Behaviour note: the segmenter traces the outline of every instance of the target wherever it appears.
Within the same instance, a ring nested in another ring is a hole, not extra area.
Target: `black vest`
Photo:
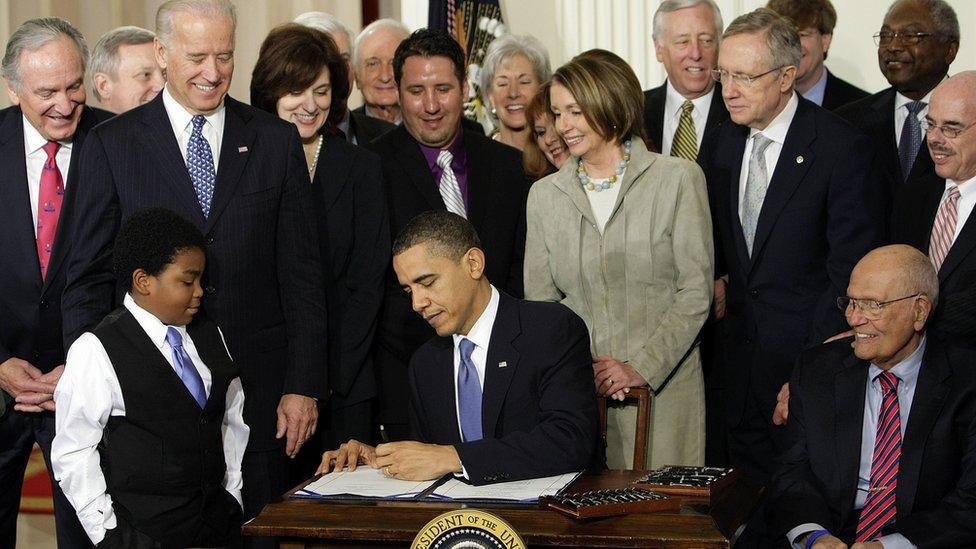
[[[110,416],[98,447],[108,492],[113,499],[113,509],[131,526],[167,546],[193,546],[219,544],[222,539],[212,539],[214,531],[226,533],[222,526],[240,508],[222,486],[225,468],[221,431],[228,385],[240,373],[225,349],[216,324],[198,314],[187,330],[202,360],[211,372],[212,382],[207,404],[202,410],[179,377],[129,311],[123,307],[108,315],[93,332],[103,345],[118,378],[126,410],[126,416]]]

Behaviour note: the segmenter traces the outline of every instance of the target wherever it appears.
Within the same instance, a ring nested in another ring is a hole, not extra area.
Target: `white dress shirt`
[[[976,203],[976,176],[965,181],[959,182],[947,179],[944,193],[940,201],[940,206],[946,200],[949,189],[953,186],[958,186],[960,196],[957,205],[957,220],[954,234],[952,238],[952,244],[956,241],[972,212]]]
[[[682,106],[686,99],[672,85],[669,78],[666,83],[666,94],[661,146],[662,154],[666,156],[670,155],[673,138],[678,126],[682,112]],[[690,100],[694,106],[691,115],[695,130],[698,148],[700,149],[705,131],[706,124],[709,113],[713,95],[717,88],[713,86],[712,90],[700,97]]]
[[[27,179],[34,230],[36,238],[38,215],[38,208],[40,180],[43,168],[47,160],[47,155],[43,148],[48,142],[29,121],[24,115],[23,122]],[[72,141],[58,141],[61,145],[55,158],[66,189],[72,148]]]
[[[187,159],[187,148],[192,132],[192,119],[194,115],[189,112],[173,98],[168,89],[168,85],[163,88],[163,103],[185,163]],[[218,168],[221,144],[224,126],[226,107],[222,102],[220,107],[210,114],[205,116],[206,122],[202,129],[202,134],[209,144],[212,152],[215,175]]]
[[[110,494],[106,493],[106,484],[97,448],[110,416],[125,416],[125,404],[118,378],[101,341],[92,332],[85,332],[69,349],[64,371],[55,391],[56,413],[56,432],[51,451],[51,461],[55,478],[77,513],[81,524],[92,541],[97,544],[104,538],[106,530],[117,527]],[[222,443],[226,468],[223,486],[241,504],[241,463],[249,435],[249,427],[244,423],[242,415],[244,399],[240,378],[235,378],[228,387],[222,430]],[[167,326],[163,324],[151,313],[141,308],[127,293],[123,303],[172,367],[172,350],[166,339]],[[184,348],[200,374],[209,398],[212,380],[210,371],[203,362],[184,326],[175,326],[183,338]]]
[[[767,186],[772,181],[782,148],[799,104],[797,97],[794,91],[783,110],[762,130],[751,129],[745,147],[740,174],[738,193],[738,215],[741,222],[743,217],[743,207],[749,168],[749,162],[752,152],[755,135],[760,133],[772,141],[763,152],[766,165],[766,172],[768,177]]]
[[[896,91],[894,116],[895,128],[894,126],[896,145],[899,145],[903,127],[909,115],[907,104],[913,100]],[[928,112],[932,93],[931,91],[921,99],[926,105],[921,109],[917,115],[919,122],[924,121]],[[922,146],[925,147],[925,137],[923,131],[923,141]]]

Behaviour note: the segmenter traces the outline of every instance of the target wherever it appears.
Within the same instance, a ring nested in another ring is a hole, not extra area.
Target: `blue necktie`
[[[191,119],[193,127],[187,148],[187,165],[191,179],[205,218],[209,216],[215,185],[215,172],[212,151],[209,143],[202,134],[202,129],[206,121],[204,115],[196,115]]]
[[[475,345],[472,341],[462,338],[459,343],[460,360],[457,383],[457,388],[459,403],[460,422],[463,441],[475,441],[483,438],[482,425],[482,390],[477,371],[471,359]]]
[[[928,104],[921,101],[911,101],[905,105],[909,113],[907,118],[903,126],[898,148],[899,159],[902,170],[902,175],[904,180],[908,179],[914,162],[922,144],[922,133],[918,117],[918,113]]]
[[[203,381],[200,375],[183,346],[182,337],[178,330],[172,326],[167,329],[166,341],[171,345],[172,352],[173,366],[190,393],[201,408],[205,407],[207,401],[207,397]]]

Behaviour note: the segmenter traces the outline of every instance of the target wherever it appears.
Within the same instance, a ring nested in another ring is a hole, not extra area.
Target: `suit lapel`
[[[590,225],[596,225],[596,221],[586,193],[580,185],[576,174],[578,159],[572,156],[565,164],[552,183],[560,190],[569,197],[580,214]]]
[[[893,88],[889,88],[886,92],[880,95],[871,105],[869,113],[870,121],[865,125],[874,129],[873,136],[879,145],[877,150],[882,151],[883,161],[892,176],[898,178],[895,182],[896,187],[900,186],[904,180],[902,174],[897,152],[897,143],[894,132],[895,127],[894,116],[895,92]]]
[[[511,382],[517,368],[520,354],[512,343],[521,333],[517,301],[503,293],[499,292],[499,305],[492,331],[485,367],[485,384],[482,400],[482,420],[484,437],[494,437],[497,433],[497,422]]]
[[[703,133],[703,141],[708,134],[712,131],[722,122],[728,117],[727,109],[722,98],[722,89],[720,84],[716,84],[714,88],[709,110],[708,116],[706,120],[705,129]],[[699,150],[702,144],[699,142]]]
[[[748,127],[735,125],[731,130],[734,138],[730,142],[730,146],[722,148],[724,152],[720,152],[720,166],[729,179],[727,185],[730,225],[734,240],[733,244],[739,259],[739,264],[743,266],[743,274],[748,275],[748,268],[750,261],[738,212],[740,177],[744,153],[749,132]]]
[[[348,183],[351,164],[341,153],[339,149],[344,144],[339,137],[325,137],[320,155],[316,172],[316,180],[323,198],[323,203],[326,212],[330,209],[340,195],[343,189]],[[327,169],[328,173],[321,171]]]
[[[971,213],[957,238],[950,248],[938,273],[939,277],[940,283],[944,283],[949,276],[976,247],[976,217]]]
[[[25,143],[23,128],[23,116],[18,107],[8,111],[0,130],[0,160],[3,164],[6,174],[0,187],[0,211],[2,215],[4,231],[12,231],[15,235],[10,240],[17,243],[20,251],[4,250],[5,254],[11,254],[15,257],[22,257],[29,260],[8,263],[6,268],[16,268],[28,271],[22,279],[35,279],[38,289],[42,284],[39,262],[37,258],[36,241],[31,202],[28,186],[26,168]]]
[[[225,100],[225,118],[218,172],[217,170],[213,201],[210,213],[207,219],[204,232],[207,233],[214,226],[220,215],[235,194],[240,182],[242,173],[251,155],[257,153],[252,149],[256,133],[246,126],[250,120],[251,114],[241,107],[240,103],[228,96]]]
[[[844,362],[844,367],[835,376],[834,394],[835,398],[834,409],[835,454],[839,478],[839,486],[843,486],[845,491],[842,501],[849,502],[850,508],[853,508],[857,488],[860,463],[860,454],[862,439],[862,420],[852,421],[852,418],[863,418],[867,380],[868,364],[850,353]],[[841,516],[847,516],[851,509],[844,509]]]
[[[467,166],[467,183],[468,199],[467,218],[479,233],[483,227],[483,223],[486,213],[491,209],[493,194],[491,157],[481,140],[486,138],[474,135],[469,132],[463,132]]]
[[[205,220],[188,171],[177,140],[172,129],[172,124],[167,114],[162,100],[163,94],[161,93],[142,110],[141,122],[146,125],[141,138],[146,139],[155,154],[161,177],[154,179],[170,186],[174,195],[183,203],[184,211],[178,212],[185,216],[189,211],[189,217],[199,227],[203,227]]]
[[[648,95],[648,112],[650,119],[654,121],[653,125],[649,123],[647,128],[651,133],[650,137],[655,147],[662,150],[663,142],[663,123],[665,115],[666,97],[666,89],[667,83],[650,91]]]
[[[898,241],[907,241],[925,253],[928,253],[931,235],[942,197],[945,191],[946,180],[933,173],[920,176],[919,180],[910,182],[911,188],[906,188],[907,197],[911,199],[909,206],[916,215],[905,216],[895,222],[902,224],[912,224],[904,228],[908,238],[899,238]]]
[[[952,374],[945,352],[934,345],[929,345],[923,358],[923,362],[920,370],[903,442],[899,464],[896,504],[899,518],[910,516],[918,485],[925,445],[933,425],[938,417],[949,389],[948,380]]]
[[[761,254],[762,249],[783,209],[801,183],[810,166],[817,160],[810,145],[818,137],[812,110],[814,106],[804,99],[799,98],[798,108],[791,123],[774,171],[770,179],[760,212],[754,241],[751,265],[755,265],[755,261]]]
[[[416,372],[415,377],[423,377],[430,386],[431,392],[426,396],[439,402],[427,402],[423,403],[425,415],[431,422],[429,434],[436,440],[443,440],[449,444],[456,444],[461,442],[457,412],[457,407],[454,368],[454,351],[453,338],[448,337],[434,339],[436,347],[432,364],[422,366],[426,368],[430,367],[430,372]],[[444,437],[438,436],[442,432]]]
[[[411,137],[404,127],[400,126],[393,131],[397,132],[395,145],[396,149],[395,153],[400,165],[407,175],[410,181],[432,209],[441,210],[446,209],[426,160],[417,141]]]
[[[630,190],[637,179],[647,171],[655,161],[656,157],[650,154],[638,138],[635,144],[632,145],[631,160],[622,180],[619,184],[621,185],[618,195],[611,212],[607,219],[607,225],[611,222],[619,210],[626,195]]]

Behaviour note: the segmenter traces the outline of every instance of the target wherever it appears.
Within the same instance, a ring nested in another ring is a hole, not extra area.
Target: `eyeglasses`
[[[895,39],[900,39],[903,44],[908,45],[918,45],[924,38],[932,36],[937,36],[936,34],[923,32],[902,32],[898,31],[894,32],[887,31],[883,31],[873,35],[876,45],[890,45]]]
[[[964,132],[973,127],[976,123],[968,125],[968,126],[961,128],[955,126],[937,125],[927,120],[922,120],[919,125],[924,132],[928,133],[934,130],[939,130],[947,139],[955,139]]]
[[[730,79],[739,86],[748,87],[752,85],[762,77],[787,66],[788,65],[781,65],[756,75],[748,75],[736,73],[731,73],[724,69],[714,69],[710,71],[712,79],[716,82],[725,85]]]
[[[858,299],[845,296],[838,297],[836,300],[836,306],[846,314],[851,312],[855,309],[860,310],[863,315],[871,320],[876,320],[881,317],[885,308],[890,304],[908,299],[920,297],[922,293],[918,293],[911,295],[886,301],[882,301],[867,299]]]

